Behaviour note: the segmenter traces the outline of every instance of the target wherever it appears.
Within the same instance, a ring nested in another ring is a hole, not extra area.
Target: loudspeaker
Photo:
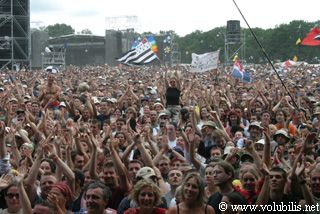
[[[241,32],[240,21],[238,20],[230,20],[228,21],[227,22],[227,43],[241,43]]]
[[[122,36],[121,32],[113,30],[106,30],[105,39],[105,63],[106,63],[111,66],[114,66],[118,64],[117,60],[115,59],[121,57],[122,53]]]
[[[41,53],[45,52],[46,42],[49,38],[48,33],[44,31],[33,31],[31,35],[31,64],[32,68],[41,68],[42,66],[42,57]]]

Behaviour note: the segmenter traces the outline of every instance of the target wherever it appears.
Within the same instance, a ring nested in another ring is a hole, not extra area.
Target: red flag
[[[320,40],[318,40],[318,38],[320,35],[320,28],[313,28],[307,35],[303,40],[301,43],[302,45],[311,46],[320,46]]]

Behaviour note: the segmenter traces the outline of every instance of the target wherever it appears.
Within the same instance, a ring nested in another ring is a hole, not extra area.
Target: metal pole
[[[224,44],[225,42],[224,46],[225,58],[225,68],[227,66],[228,62],[227,63],[228,59],[228,56],[227,43],[226,35],[224,34],[223,33],[224,37]]]
[[[11,71],[13,70],[13,66],[14,52],[14,42],[13,27],[13,0],[11,0],[11,15],[10,13],[11,21]]]

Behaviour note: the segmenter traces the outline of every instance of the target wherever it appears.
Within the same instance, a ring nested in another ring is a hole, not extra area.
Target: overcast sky
[[[192,1],[174,0],[89,0],[31,0],[31,26],[35,27],[51,25],[57,23],[64,23],[72,26],[78,32],[86,28],[91,30],[95,35],[103,35],[107,26],[124,28],[125,26],[134,27],[139,32],[147,32],[157,33],[161,30],[174,30],[178,35],[183,36],[196,30],[208,31],[216,27],[225,26],[228,20],[240,20],[241,26],[246,27],[245,23],[231,0],[194,0]],[[251,27],[272,28],[279,24],[288,23],[293,20],[303,20],[311,22],[320,20],[319,12],[320,4],[319,0],[296,1],[288,0],[236,0],[237,3],[249,23]],[[127,20],[111,17],[136,16],[138,20],[134,20],[132,25]],[[105,22],[107,16],[109,21]]]

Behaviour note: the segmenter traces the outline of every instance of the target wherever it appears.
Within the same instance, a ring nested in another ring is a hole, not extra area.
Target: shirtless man
[[[54,81],[55,81],[55,79],[54,75],[49,73],[48,75],[47,84],[43,84],[40,89],[40,94],[39,99],[41,102],[42,106],[44,106],[48,104],[48,102],[52,103],[56,101],[59,96],[61,89]]]

